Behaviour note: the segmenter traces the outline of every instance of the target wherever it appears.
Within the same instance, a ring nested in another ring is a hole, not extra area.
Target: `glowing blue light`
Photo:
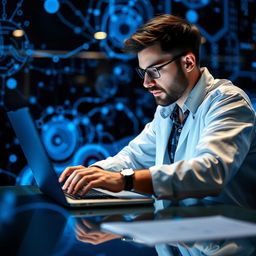
[[[54,60],[52,61],[56,63],[59,62],[59,57],[57,56],[54,56],[52,59]]]
[[[207,5],[209,2],[209,0],[201,0],[202,4]]]
[[[86,49],[84,50],[89,49],[89,44],[88,43],[84,43],[83,45],[83,49]]]
[[[82,122],[84,125],[88,125],[89,123],[89,119],[86,117],[85,116],[82,120]]]
[[[38,87],[40,88],[44,87],[44,82],[40,81],[39,83],[38,81]]]
[[[17,160],[17,156],[14,154],[12,154],[9,156],[9,160],[11,163],[15,163]]]
[[[64,117],[61,113],[59,109],[58,108],[56,112],[59,113],[57,120],[58,120],[62,121],[64,118]]]
[[[97,124],[96,127],[97,131],[102,131],[103,129],[104,128],[102,124]]]
[[[54,138],[54,143],[55,145],[59,145],[63,142],[62,141],[61,137],[57,136],[55,137]]]
[[[30,103],[33,104],[37,103],[37,98],[35,96],[31,96],[29,100]]]
[[[10,89],[15,89],[17,87],[17,83],[16,79],[12,78],[9,78],[6,83],[7,87]]]
[[[57,12],[58,12],[60,5],[58,0],[46,0],[44,3],[44,7],[45,11],[51,14],[53,14]]]
[[[124,107],[123,103],[120,102],[116,104],[116,109],[120,111],[124,109]]]
[[[113,22],[117,22],[118,21],[117,16],[118,15],[115,15],[111,16],[111,21]]]
[[[15,70],[19,70],[20,69],[20,65],[19,64],[15,64],[14,67]]]
[[[46,74],[47,76],[51,75],[51,70],[49,68],[47,71],[46,69]]]
[[[95,9],[93,12],[95,16],[99,16],[100,14],[100,10],[99,9]]]
[[[118,66],[117,65],[114,69],[114,74],[116,75],[120,75],[122,73],[122,69]]]
[[[131,5],[131,7],[135,5],[135,2],[133,1],[129,1],[129,3],[128,3],[130,7]]]
[[[52,106],[48,106],[46,110],[47,113],[49,114],[53,114],[54,112],[54,108]]]
[[[73,123],[69,123],[67,127],[68,129],[69,130],[74,131],[75,129],[75,127]]]
[[[186,14],[186,17],[188,21],[192,23],[196,23],[198,20],[198,16],[197,12],[193,10],[189,10]]]
[[[70,67],[66,66],[64,69],[64,70],[67,74],[70,70]]]
[[[107,115],[109,111],[110,110],[106,107],[103,107],[101,111],[101,112],[103,115]]]
[[[80,34],[81,32],[82,31],[80,27],[75,27],[74,32],[76,34]]]
[[[31,49],[27,49],[29,50],[26,50],[26,54],[30,56],[30,55],[34,54],[33,53]]]

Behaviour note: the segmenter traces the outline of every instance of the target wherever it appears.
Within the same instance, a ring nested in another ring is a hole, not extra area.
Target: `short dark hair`
[[[124,41],[124,46],[123,50],[127,53],[137,53],[146,48],[155,44],[159,43],[163,51],[168,53],[173,51],[192,52],[195,56],[198,64],[199,62],[199,56],[201,41],[201,34],[198,28],[194,25],[190,23],[185,19],[177,16],[167,14],[163,14],[153,18],[143,25],[134,33],[129,38]]]

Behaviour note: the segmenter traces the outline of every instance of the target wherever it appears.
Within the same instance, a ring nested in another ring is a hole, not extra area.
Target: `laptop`
[[[42,192],[64,206],[73,207],[84,207],[107,206],[152,204],[155,200],[148,196],[142,194],[129,191],[123,191],[116,193],[101,189],[94,189],[90,190],[87,196],[79,199],[70,197],[71,196],[65,194],[60,183],[58,182],[58,178],[56,173],[38,132],[28,107],[24,107],[7,113],[9,119],[18,139],[25,156],[32,171],[37,184]]]

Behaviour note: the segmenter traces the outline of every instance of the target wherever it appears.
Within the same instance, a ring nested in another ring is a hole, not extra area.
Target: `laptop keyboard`
[[[75,195],[67,193],[67,190],[64,190],[65,195],[73,199],[81,199],[79,200],[84,199],[110,199],[117,198],[117,197],[109,195],[99,191],[92,189],[90,190],[86,193],[87,194],[81,196],[79,191],[76,195]]]

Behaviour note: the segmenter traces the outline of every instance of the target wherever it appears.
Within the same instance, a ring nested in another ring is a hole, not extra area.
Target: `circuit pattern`
[[[7,120],[5,111],[19,106],[28,105],[31,109],[43,142],[57,172],[61,172],[66,166],[82,164],[86,166],[116,153],[141,131],[144,125],[152,119],[155,107],[154,99],[144,91],[134,71],[137,64],[135,57],[122,52],[123,41],[141,25],[156,14],[171,13],[185,17],[200,28],[204,39],[201,53],[202,59],[202,66],[206,65],[215,76],[221,76],[229,79],[249,93],[255,103],[256,59],[255,53],[256,41],[256,19],[255,15],[256,5],[254,0],[229,1],[225,0],[109,0],[86,1],[56,0],[33,1],[23,0],[0,0],[0,72],[1,86],[0,99],[1,129],[0,133],[1,147],[0,173],[3,184],[33,184],[33,178],[20,149],[19,144]],[[97,32],[104,32],[108,36],[100,41],[94,37]]]

